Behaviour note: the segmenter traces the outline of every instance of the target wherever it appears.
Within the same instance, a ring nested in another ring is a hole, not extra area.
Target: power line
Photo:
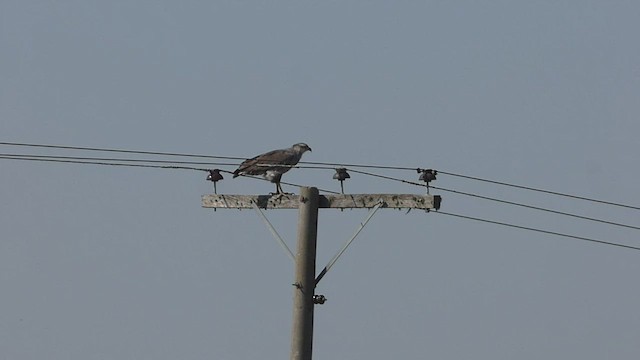
[[[135,164],[119,163],[113,162],[91,161],[60,159],[44,158],[20,156],[8,156],[4,155],[0,155],[0,159],[17,160],[29,161],[48,162],[60,163],[79,164],[99,165],[106,166],[138,167],[143,168],[173,169],[189,170],[200,171],[209,171],[209,169],[191,167],[167,165],[157,165]]]
[[[6,142],[0,142],[0,145],[25,147],[46,148],[72,150],[122,153],[135,154],[158,155],[168,156],[187,157],[207,158],[229,160],[245,160],[247,157],[223,156],[209,155],[186,153],[178,153],[164,152],[131,150],[106,148],[70,146],[62,145],[38,144],[28,143]],[[414,168],[391,166],[371,165],[351,164],[322,162],[302,161],[299,163],[303,164],[331,166],[332,169],[335,166],[385,169],[398,170],[410,170],[414,171],[418,168]],[[308,167],[311,168],[324,168],[322,167]]]
[[[633,209],[640,210],[640,207],[618,203],[600,200],[557,192],[540,189],[524,186],[512,184],[469,176],[451,173],[437,170],[438,174],[442,174],[459,177],[507,186],[554,195],[598,203],[615,206]],[[435,188],[435,187],[420,183],[373,173],[349,169],[349,171],[362,174],[381,178],[405,183],[418,186]]]
[[[632,209],[636,210],[640,210],[640,207],[618,203],[579,196],[536,188],[514,184],[498,181],[492,180],[471,176],[447,172],[438,170],[438,173],[441,174],[473,180],[478,181],[516,188],[543,193],[559,196],[598,203],[620,207]]]
[[[0,154],[5,159],[14,158],[25,158],[59,160],[55,162],[80,163],[93,162],[94,165],[105,165],[118,166],[114,162],[123,162],[128,163],[133,162],[151,164],[166,164],[199,165],[228,166],[238,165],[235,163],[180,161],[137,159],[110,158],[96,157],[87,157],[20,154]],[[617,226],[640,230],[640,227],[594,218],[539,207],[470,193],[461,191],[443,188],[442,187],[430,186],[432,188],[453,193],[482,199],[526,208],[592,221]],[[427,185],[420,183],[383,175],[362,171],[350,169],[352,172],[375,177],[396,181],[398,181],[416,186],[427,187]],[[160,166],[157,168],[164,168],[202,170],[204,169],[173,165],[171,166]],[[326,166],[302,166],[292,165],[291,167],[318,169],[333,169],[332,167]],[[141,167],[154,167],[146,165]],[[332,192],[327,190],[321,190],[325,192]],[[49,147],[51,145],[41,145]],[[98,164],[94,162],[101,162]],[[264,166],[271,166],[267,164]]]
[[[357,168],[369,168],[389,170],[408,170],[415,171],[419,168],[402,167],[398,166],[374,165],[358,164],[338,163],[324,162],[304,161],[300,161],[300,163],[304,164],[317,165],[321,165],[330,166],[331,169],[335,169],[336,167]],[[323,167],[317,166],[316,168],[322,169]]]
[[[497,225],[525,230],[568,238],[597,243],[607,245],[625,248],[640,251],[640,247],[639,247],[606,241],[590,238],[584,237],[561,233],[557,232],[534,228],[513,224],[496,221],[457,214],[439,211],[436,211],[435,213],[464,219],[471,220],[493,224]]]
[[[209,162],[195,161],[173,160],[134,159],[130,158],[113,158],[97,157],[75,156],[46,155],[30,154],[0,153],[0,156],[7,157],[18,157],[33,158],[52,159],[75,160],[102,161],[138,162],[141,163],[154,163],[177,164],[205,165],[218,166],[238,166],[239,162]],[[287,165],[277,165],[280,167],[284,167],[293,168],[334,170],[336,167],[322,166],[309,166]],[[274,164],[266,163],[264,164],[256,164],[257,166],[272,167]]]
[[[246,157],[208,155],[198,154],[144,151],[107,148],[85,147],[27,143],[9,142],[0,142],[0,145],[43,148],[106,152],[153,155],[184,157],[206,158],[224,160],[245,160]],[[640,210],[640,207],[608,201],[569,194],[504,182],[439,170],[437,170],[439,174],[446,175],[495,184],[558,196],[631,209]],[[392,170],[405,170],[416,171],[418,167],[408,167],[394,166],[340,163],[324,162],[302,161],[299,164],[307,164],[313,166],[296,166],[294,167],[317,169],[324,169],[337,167],[364,168]],[[424,186],[426,185],[404,180],[399,180],[408,184]],[[385,177],[381,175],[362,172],[359,173],[380,177]],[[398,179],[389,177],[389,179],[398,180]],[[349,171],[357,172],[354,169]]]
[[[405,180],[388,176],[367,172],[349,169],[352,172],[370,176],[377,177],[389,180],[401,182],[417,186],[427,187],[466,196],[473,197],[496,202],[530,209],[562,215],[605,224],[640,230],[640,227],[604,220],[570,213],[544,208],[526,204],[509,201],[470,193],[461,191],[448,189],[424,184]]]
[[[138,159],[130,159],[87,157],[54,156],[42,155],[9,154],[0,154],[0,159],[23,160],[64,163],[100,165],[166,169],[175,169],[201,171],[208,171],[209,169],[183,166],[167,165],[131,164],[127,162],[185,164],[224,165],[236,165],[227,163],[210,163],[179,161],[152,160]],[[562,215],[605,224],[640,230],[640,227],[594,218],[529,205],[480,195],[466,192],[439,187],[431,186],[434,189],[506,204],[516,206]],[[349,169],[352,172],[401,182],[423,187],[427,185],[419,183],[383,175]],[[266,181],[268,180],[258,177],[245,175],[245,177]],[[329,190],[319,189],[324,192],[338,194],[340,193]],[[300,185],[284,182],[282,183],[286,185],[299,187]],[[233,172],[222,170],[222,172],[233,174]]]
[[[209,169],[183,166],[167,165],[156,165],[124,163],[112,162],[115,161],[143,162],[146,160],[140,159],[116,159],[100,158],[62,157],[38,155],[31,156],[20,154],[0,154],[0,159],[77,164],[130,167],[203,171],[209,171]],[[529,227],[451,213],[440,211],[435,213],[471,220],[542,233],[608,245],[622,247],[640,251],[640,247],[637,247],[595,239]],[[602,222],[612,225],[622,226],[635,229],[640,229],[634,226],[610,222],[598,219],[583,217],[578,215],[560,212],[553,210],[491,198],[479,195],[441,188],[431,186],[435,189],[466,195],[499,202],[514,205],[575,217],[587,220]],[[423,187],[428,185],[419,183],[377,174],[354,170],[349,170],[353,172],[401,182]],[[259,177],[242,175],[251,178],[265,181],[269,181]],[[283,184],[298,187],[302,186],[292,183],[282,182]],[[328,190],[318,189],[321,191],[336,194],[341,193]],[[110,160],[114,161],[95,161],[95,159]],[[233,174],[233,172],[221,170],[221,172]],[[157,159],[150,162],[162,162]]]
[[[183,157],[193,157],[217,159],[236,160],[244,160],[245,158],[238,157],[205,155],[181,153],[162,152],[150,151],[127,150],[107,148],[84,147],[56,145],[38,144],[20,143],[8,142],[0,142],[0,145],[15,146],[27,147],[46,148],[89,151],[122,153],[135,154],[157,155]]]
[[[624,227],[637,230],[640,230],[640,227],[636,226],[619,223],[614,222],[590,217],[549,209],[526,204],[519,203],[485,196],[454,190],[433,186],[431,188],[443,191],[449,192],[466,196],[473,197],[505,204],[546,212],[567,216],[590,221],[602,223],[615,226]]]
[[[0,156],[7,157],[33,158],[50,159],[73,160],[102,161],[136,162],[141,163],[153,163],[176,164],[206,165],[219,166],[236,166],[237,163],[204,162],[189,161],[161,160],[140,159],[120,158],[87,157],[71,156],[45,155],[23,154],[16,154],[0,153]]]
[[[382,178],[383,179],[395,181],[409,184],[422,187],[427,187],[427,185],[425,184],[420,183],[406,180],[402,179],[374,173],[357,170],[352,169],[348,169],[348,171],[374,177]]]
[[[111,166],[133,167],[144,168],[169,169],[187,170],[198,171],[203,171],[207,172],[211,169],[184,166],[166,165],[157,165],[139,164],[121,163],[110,161],[98,161],[72,160],[74,157],[61,158],[42,156],[29,157],[29,155],[19,155],[15,156],[4,154],[0,154],[0,159],[30,161],[47,162],[90,165]],[[245,175],[240,176],[263,181],[270,181],[260,177]],[[341,194],[338,192],[318,188],[321,192],[336,194]],[[280,182],[283,184],[296,187],[302,187],[302,185],[286,182]],[[136,159],[129,159],[128,161],[139,161],[143,162],[146,160]],[[230,174],[234,172],[224,170],[219,171]],[[127,161],[122,159],[111,159],[115,161]]]

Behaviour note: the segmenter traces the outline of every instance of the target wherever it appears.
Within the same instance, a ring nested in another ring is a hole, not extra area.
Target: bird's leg
[[[277,197],[277,198],[281,198],[286,195],[293,195],[293,193],[285,193],[282,188],[280,182],[278,181],[279,182],[275,182],[276,186],[276,191],[275,193],[271,193],[271,195]]]
[[[280,181],[279,183],[278,181],[277,186],[279,190],[279,193],[285,195],[294,195],[294,193],[288,193],[283,191]]]
[[[276,192],[274,193],[270,193],[271,196],[277,198],[277,199],[281,199],[285,194],[282,190],[282,189],[279,182],[275,182],[276,188]]]
[[[275,182],[276,190],[276,192],[270,194],[275,195],[282,195],[282,193],[283,193],[279,182]]]
[[[285,195],[286,195],[282,189],[280,182],[282,174],[278,174],[269,180],[274,183],[275,183],[276,187],[276,191],[275,193],[271,193],[272,196],[276,196],[279,198],[280,198]]]

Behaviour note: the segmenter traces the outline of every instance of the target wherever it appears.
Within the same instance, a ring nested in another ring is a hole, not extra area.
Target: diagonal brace
[[[329,262],[317,277],[315,281],[316,287],[319,282],[326,274],[335,263],[341,255],[345,252],[348,247],[355,239],[374,215],[377,211],[384,203],[381,198],[380,200],[369,212],[367,216],[364,221],[360,224],[353,235],[345,244],[342,248]]]
[[[257,212],[260,216],[271,232],[273,236],[279,243],[284,250],[291,259],[295,264],[295,256],[282,238],[271,223],[269,221],[263,212],[254,201],[250,201],[252,206]]]

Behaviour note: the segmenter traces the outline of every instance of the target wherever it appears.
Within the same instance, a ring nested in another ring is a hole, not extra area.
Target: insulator
[[[323,295],[315,295],[314,294],[313,299],[314,304],[324,304],[327,300],[327,298]]]
[[[340,182],[341,189],[341,193],[344,194],[344,190],[343,181],[350,178],[350,176],[348,173],[346,168],[337,168],[335,173],[333,177],[333,179],[339,180]]]
[[[218,169],[208,170],[209,173],[206,180],[214,182],[214,183],[220,180],[224,179],[221,173],[219,172],[222,170]]]
[[[337,167],[336,172],[333,176],[333,179],[340,180],[338,181],[343,181],[350,178],[350,176],[348,173],[346,168],[338,168]]]
[[[432,169],[418,169],[419,174],[420,172],[419,180],[423,181],[428,183],[434,180],[436,180],[437,171]]]

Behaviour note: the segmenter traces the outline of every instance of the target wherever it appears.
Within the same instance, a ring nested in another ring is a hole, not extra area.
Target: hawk
[[[271,182],[276,184],[276,194],[284,194],[280,182],[282,175],[288,171],[299,162],[303,154],[307,151],[312,151],[310,147],[304,143],[298,143],[289,148],[270,151],[247,160],[243,161],[233,174],[233,178],[243,175],[261,175]]]

